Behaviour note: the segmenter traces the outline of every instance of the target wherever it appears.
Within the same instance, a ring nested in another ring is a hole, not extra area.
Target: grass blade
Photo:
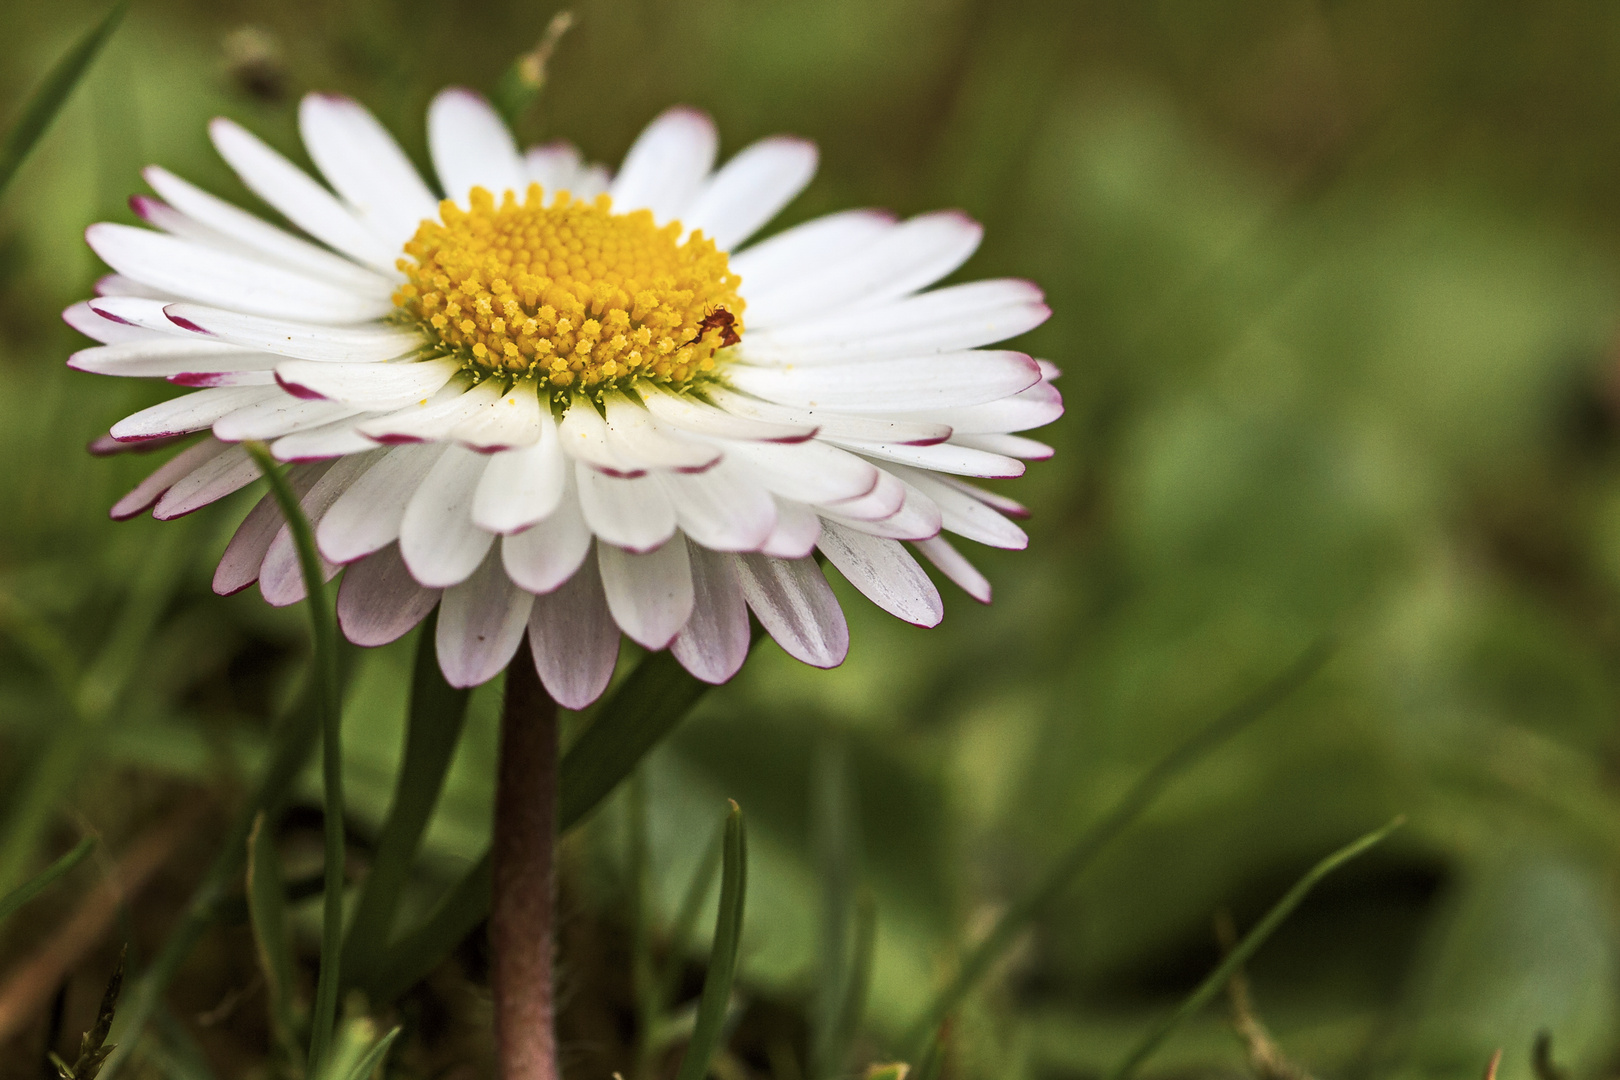
[[[812,773],[811,806],[812,838],[822,889],[817,984],[812,1012],[808,1080],[828,1080],[842,1071],[843,1048],[839,1048],[840,1030],[851,984],[852,962],[850,951],[851,925],[855,911],[860,859],[859,817],[849,774],[849,751],[843,740],[833,733],[822,740]]]
[[[745,907],[747,866],[745,826],[740,808],[732,801],[725,828],[721,893],[712,949],[693,1034],[681,1063],[676,1080],[704,1080],[717,1047],[731,994]]]
[[[725,845],[725,823],[722,822],[691,879],[670,929],[669,962],[659,989],[659,1001],[666,1007],[674,997],[680,981],[682,964],[702,913],[703,906],[721,866]]]
[[[863,890],[858,899],[855,912],[853,953],[848,967],[847,976],[840,988],[838,1006],[821,1059],[829,1077],[843,1076],[861,1022],[865,1014],[874,966],[877,924],[875,899],[869,890]]]
[[[335,1021],[340,987],[345,851],[341,729],[341,706],[338,675],[335,613],[326,602],[324,573],[311,526],[289,482],[263,443],[250,442],[243,444],[269,482],[272,493],[288,525],[298,553],[312,628],[315,701],[321,718],[325,856],[325,887],[320,970],[311,1025],[308,1072],[317,1074],[329,1046]]]
[[[0,195],[5,191],[21,166],[35,147],[122,19],[129,6],[129,0],[119,0],[96,26],[87,31],[53,67],[26,103],[0,148]]]
[[[374,978],[390,939],[400,895],[445,782],[466,718],[471,690],[452,688],[444,679],[436,658],[435,635],[437,608],[422,625],[417,644],[404,757],[396,783],[392,805],[377,842],[375,853],[352,917],[341,964],[346,984],[364,985]]]
[[[346,1076],[343,1080],[367,1080],[377,1069],[391,1047],[404,1029],[400,1026],[396,1026],[381,1038],[376,1043]]]
[[[1168,784],[1230,738],[1274,708],[1306,682],[1326,663],[1332,652],[1332,644],[1326,640],[1317,642],[1272,680],[1192,736],[1153,766],[1097,824],[1081,837],[1035,887],[1007,910],[986,938],[972,950],[953,979],[914,1024],[905,1041],[913,1061],[922,1054],[932,1034],[957,1007],[1030,922],[1059,899],[1077,875],[1155,800]]]
[[[0,899],[0,923],[4,923],[14,913],[83,861],[95,846],[94,837],[85,837],[76,846],[34,877]]]
[[[247,841],[247,899],[254,940],[262,974],[266,982],[270,1021],[277,1042],[292,1060],[297,1050],[297,1026],[292,1007],[294,964],[288,937],[285,879],[273,839],[268,833],[266,815],[259,813]]]
[[[489,915],[492,898],[492,856],[487,849],[484,854],[442,898],[424,922],[401,938],[387,953],[387,959],[366,988],[370,997],[378,1003],[391,1001],[423,978],[463,939]]]
[[[1308,871],[1240,942],[1179,1007],[1146,1035],[1138,1044],[1107,1076],[1107,1080],[1127,1080],[1181,1023],[1208,1004],[1228,983],[1233,976],[1288,917],[1317,883],[1337,868],[1379,843],[1405,822],[1401,815],[1382,827],[1359,838],[1323,859]]]
[[[319,733],[322,711],[319,687],[312,682],[299,704],[278,726],[266,768],[253,797],[239,814],[216,857],[193,894],[182,917],[151,964],[135,984],[119,1017],[116,1049],[104,1067],[101,1080],[111,1080],[134,1047],[184,960],[216,917],[245,861],[247,840],[259,813],[274,817],[308,759]]]
[[[635,769],[645,755],[682,720],[710,686],[690,675],[668,651],[648,654],[601,709],[596,719],[570,747],[560,766],[559,827],[563,831],[577,824]]]

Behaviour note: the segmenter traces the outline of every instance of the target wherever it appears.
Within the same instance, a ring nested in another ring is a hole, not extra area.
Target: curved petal
[[[211,586],[217,595],[232,595],[257,581],[264,558],[285,522],[273,494],[266,494],[248,513],[228,543],[214,574]],[[287,480],[296,495],[301,501],[330,465],[323,462],[296,466],[288,470]]]
[[[431,103],[428,114],[428,141],[434,167],[446,196],[466,208],[471,187],[481,186],[492,192],[498,205],[504,192],[511,189],[520,199],[527,187],[525,171],[512,137],[505,124],[483,97],[464,88],[450,88],[440,92]]]
[[[502,555],[507,572],[521,587],[541,595],[555,590],[578,570],[591,547],[592,534],[582,515],[576,494],[571,490],[565,490],[555,511],[528,529],[502,538]]]
[[[694,677],[712,684],[721,684],[733,677],[747,659],[750,646],[748,610],[736,573],[726,557],[692,543],[689,553],[695,598],[692,614],[670,646],[671,653]]]
[[[529,643],[541,682],[552,698],[565,708],[583,709],[601,696],[611,679],[619,651],[619,631],[608,608],[595,560],[586,559],[579,571],[571,576],[559,590],[535,598],[529,621]]]
[[[210,436],[178,453],[150,474],[133,489],[114,504],[109,513],[113,520],[128,520],[150,507],[178,482],[214,459],[234,449]]]
[[[514,585],[503,570],[499,555],[491,550],[469,578],[444,592],[435,638],[439,664],[446,681],[453,687],[472,687],[487,681],[507,666],[521,644],[535,597]]]
[[[674,534],[676,527],[676,513],[673,504],[655,478],[646,476],[625,478],[607,475],[583,463],[576,463],[575,472],[580,504],[585,520],[594,534],[603,540],[632,551],[646,552],[660,546]]]
[[[660,226],[678,218],[697,193],[714,162],[718,141],[714,123],[707,115],[684,106],[666,110],[645,129],[632,146],[609,188],[616,212],[623,213],[642,208],[649,209]]]
[[[771,637],[791,656],[813,666],[824,668],[837,667],[848,653],[848,627],[836,599],[813,559],[782,560],[756,554],[729,556],[747,602]]]
[[[598,565],[609,609],[623,632],[645,648],[655,650],[668,647],[692,613],[695,595],[685,539],[678,534],[657,549],[641,554],[626,551],[610,544],[597,544]]]
[[[316,528],[317,543],[324,557],[335,563],[348,563],[376,551],[398,539],[406,507],[423,480],[447,447],[437,444],[398,447],[388,451],[338,498]]]
[[[424,342],[419,332],[381,324],[359,327],[332,327],[279,319],[266,318],[192,304],[178,303],[157,306],[168,331],[201,335],[218,341],[281,356],[318,362],[345,363],[380,362],[405,357],[423,348]],[[94,305],[121,315],[124,309],[112,307],[113,301],[101,300]]]
[[[437,201],[393,138],[366,108],[351,99],[334,95],[308,94],[301,100],[298,115],[301,135],[310,156],[325,178],[370,228],[387,241],[401,246],[414,235],[422,220],[437,217]]]
[[[424,478],[407,504],[400,526],[399,542],[401,554],[416,580],[427,588],[447,588],[466,580],[478,566],[493,543],[495,535],[477,527],[471,520],[472,497],[489,459],[457,446],[449,446]]]
[[[817,169],[818,153],[814,144],[799,138],[775,137],[757,142],[735,155],[705,183],[680,216],[687,229],[707,235],[723,250],[731,249],[755,233],[805,188]]]
[[[402,637],[422,621],[440,598],[440,591],[424,589],[413,579],[398,552],[397,545],[391,544],[381,550],[348,567],[339,588],[337,610],[339,624],[348,640],[359,646],[372,647],[387,644]]]
[[[917,542],[918,549],[937,569],[980,603],[989,604],[992,599],[992,588],[987,578],[963,556],[943,536]]]
[[[882,609],[908,622],[925,627],[937,626],[943,616],[943,603],[932,581],[899,542],[869,535],[827,521],[823,527],[818,547],[852,584]]]
[[[553,515],[564,496],[569,472],[568,463],[560,448],[555,422],[547,409],[536,414],[541,437],[534,445],[494,454],[478,486],[473,502],[472,517],[479,526],[491,532],[503,534],[515,533]]]

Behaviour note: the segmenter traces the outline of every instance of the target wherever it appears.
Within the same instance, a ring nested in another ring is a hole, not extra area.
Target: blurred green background
[[[893,622],[844,587],[852,656],[830,674],[799,667],[768,644],[649,760],[653,874],[665,912],[675,908],[730,796],[749,810],[754,854],[743,977],[761,1016],[803,1017],[815,969],[819,891],[812,797],[826,771],[845,761],[859,805],[860,869],[879,905],[878,965],[862,1052],[883,1057],[963,948],[1156,759],[1328,633],[1340,649],[1306,690],[1188,773],[1044,916],[954,1025],[952,1076],[1041,1080],[1097,1076],[1215,964],[1214,912],[1251,924],[1315,858],[1403,811],[1407,829],[1321,886],[1250,968],[1256,1005],[1285,1051],[1321,1077],[1477,1077],[1498,1046],[1505,1080],[1527,1077],[1537,1031],[1578,1077],[1620,1068],[1620,367],[1620,6],[1587,0],[1253,0],[1240,4],[1035,0],[580,0],[524,139],[566,138],[613,164],[652,114],[683,101],[717,117],[724,154],[780,130],[818,141],[823,168],[782,224],[851,205],[964,209],[987,225],[987,242],[959,277],[1029,276],[1046,288],[1055,316],[1022,346],[1063,366],[1067,416],[1042,434],[1060,453],[1005,488],[1034,509],[1027,553],[972,551],[998,590],[986,609],[947,585],[946,623],[928,632]],[[58,850],[92,827],[116,855],[178,806],[232,807],[304,665],[303,613],[208,592],[214,559],[256,493],[175,523],[110,523],[105,511],[154,461],[89,458],[83,444],[167,388],[68,372],[62,360],[81,343],[57,318],[100,272],[79,234],[92,220],[133,220],[122,203],[149,161],[255,206],[207,145],[206,120],[231,115],[297,159],[295,100],[311,88],[356,95],[423,161],[425,103],[445,83],[488,90],[556,9],[524,2],[142,0],[0,207],[0,763],[0,807],[14,816],[51,761],[61,806],[46,835]],[[346,714],[353,831],[360,847],[388,804],[413,641],[358,657]],[[227,1076],[260,1074],[263,1039],[212,1014],[253,989],[251,944],[230,925],[211,934],[177,986],[172,1015]],[[598,944],[565,952],[565,973],[586,997],[624,910],[623,796],[569,842],[570,911]],[[480,853],[487,835],[497,686],[481,690],[417,887],[430,897]],[[101,8],[98,4],[0,4],[0,113],[8,114]],[[137,954],[154,950],[219,839],[205,822],[126,913]],[[1218,1006],[1179,1030],[1150,1068],[1161,1074],[1240,1073],[1244,1054]],[[132,672],[115,705],[91,725],[67,709],[40,656]],[[66,1031],[95,1006],[111,945],[68,984]],[[0,939],[0,978],[60,917],[47,910]],[[11,1044],[0,1074],[35,1077],[42,1020]],[[574,1075],[606,1076],[612,1054],[576,1032]],[[317,831],[294,813],[282,839],[311,868]],[[449,1026],[479,1020],[479,999],[444,991]],[[786,1080],[791,1070],[755,1053],[726,1067]]]

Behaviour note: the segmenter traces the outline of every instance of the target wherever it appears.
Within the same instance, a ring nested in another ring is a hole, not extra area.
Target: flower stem
[[[554,852],[558,789],[557,707],[540,683],[528,648],[523,647],[508,668],[502,717],[493,845],[493,898],[490,922],[491,973],[499,1080],[558,1080],[553,990],[555,903]]]

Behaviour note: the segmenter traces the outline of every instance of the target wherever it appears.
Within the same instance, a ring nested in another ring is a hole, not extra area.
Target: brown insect
[[[698,342],[710,330],[721,330],[720,348],[728,347],[740,343],[740,337],[735,328],[736,319],[723,305],[706,314],[699,326],[696,334],[686,345]]]

